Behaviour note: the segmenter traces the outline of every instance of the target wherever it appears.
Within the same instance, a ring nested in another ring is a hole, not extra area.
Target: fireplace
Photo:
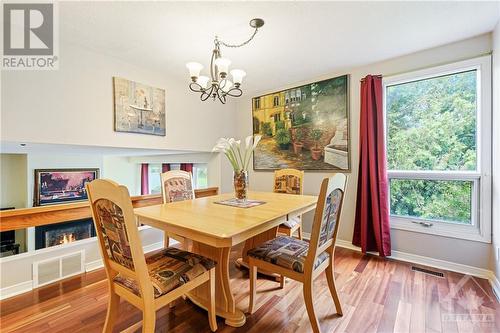
[[[41,226],[35,228],[35,249],[39,249],[73,242],[79,240],[96,236],[94,225],[92,219],[83,219],[54,224]]]

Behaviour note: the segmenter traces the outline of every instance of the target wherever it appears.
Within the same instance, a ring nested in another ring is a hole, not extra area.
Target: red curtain
[[[171,170],[170,166],[171,165],[167,163],[163,163],[162,166],[162,173],[163,173],[167,172]]]
[[[360,153],[356,210],[353,244],[361,247],[362,252],[373,251],[378,251],[380,256],[390,256],[391,250],[388,199],[388,183],[384,134],[382,76],[367,75],[361,82],[360,138]]]
[[[187,172],[191,172],[192,174],[193,168],[193,164],[191,163],[181,163],[180,166],[180,170],[186,171]]]
[[[141,163],[141,195],[145,195],[149,194],[149,166],[147,163],[143,163],[142,165]]]

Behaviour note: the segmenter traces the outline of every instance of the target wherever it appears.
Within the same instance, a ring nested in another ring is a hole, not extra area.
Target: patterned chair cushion
[[[96,223],[103,237],[106,250],[109,259],[129,269],[134,270],[134,266],[132,258],[128,235],[122,209],[110,200],[104,199],[99,199],[94,204],[98,221]]]
[[[285,236],[281,236],[263,243],[257,247],[248,251],[248,256],[280,266],[300,273],[304,273],[304,265],[307,255],[309,247],[309,243],[292,237]],[[323,252],[318,256],[313,268],[317,267],[322,263],[329,258],[329,253]]]
[[[196,254],[174,248],[167,248],[146,257],[146,263],[148,267],[150,278],[153,285],[155,299],[165,294],[183,284],[199,276],[214,267],[217,264],[212,260]],[[114,278],[115,282],[130,290],[136,295],[140,296],[140,292],[138,284],[133,279],[119,275]]]
[[[300,217],[296,216],[298,217],[294,217],[290,218],[286,221],[281,224],[280,227],[284,227],[290,229],[292,229],[298,225],[301,221]]]
[[[192,185],[190,179],[185,178],[181,177],[175,177],[169,179],[165,181],[164,186],[164,190],[167,196],[169,202],[173,202],[194,199],[193,194]]]
[[[327,242],[328,240],[332,239],[339,216],[338,215],[344,192],[340,189],[336,189],[330,193],[326,199],[326,203],[324,208],[320,230],[319,242],[318,246],[320,246]]]
[[[301,194],[300,182],[300,178],[296,176],[292,175],[283,175],[275,178],[274,192],[276,193],[299,194]]]

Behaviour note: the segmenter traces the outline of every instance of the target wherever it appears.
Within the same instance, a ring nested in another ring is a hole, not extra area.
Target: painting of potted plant
[[[253,157],[254,170],[274,170],[286,168],[292,168],[302,170],[333,171],[350,172],[349,84],[349,74],[328,79],[314,82],[254,97],[252,101],[253,134],[262,136],[261,142],[255,150]]]
[[[277,130],[275,137],[276,142],[281,150],[288,150],[291,140],[291,136],[289,130],[288,130],[284,128],[281,128]]]
[[[313,129],[311,133],[311,139],[312,139],[314,143],[314,147],[311,148],[311,156],[313,160],[318,160],[321,158],[322,150],[323,149],[319,148],[319,143],[321,138],[323,134],[322,130],[318,129]]]
[[[296,155],[300,155],[301,152],[303,147],[303,143],[302,141],[304,137],[304,134],[302,129],[300,128],[295,128],[294,135],[295,139],[293,143],[293,146],[294,152]]]

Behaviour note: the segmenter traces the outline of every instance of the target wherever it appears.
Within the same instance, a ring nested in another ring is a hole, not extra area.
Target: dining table
[[[274,193],[270,192],[255,192],[249,191],[248,200],[256,200],[264,203],[248,208],[237,207],[225,205],[219,202],[234,198],[234,193],[227,193],[219,195],[138,208],[134,210],[140,224],[148,225],[182,237],[190,242],[190,251],[208,257],[216,262],[216,286],[215,291],[217,315],[224,318],[227,325],[234,327],[241,327],[246,323],[246,317],[244,311],[236,307],[229,274],[229,268],[233,263],[230,258],[231,247],[245,242],[240,262],[246,262],[246,252],[260,244],[277,236],[278,226],[290,216],[297,216],[315,209],[318,196]],[[191,292],[186,296],[196,305],[206,309],[208,304],[208,286],[202,285]]]

